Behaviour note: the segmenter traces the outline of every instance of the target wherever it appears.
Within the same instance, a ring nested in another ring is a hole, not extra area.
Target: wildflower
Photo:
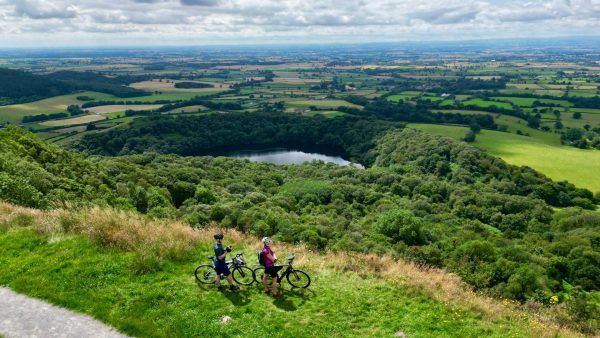
[[[556,295],[552,295],[554,296],[550,297],[550,302],[551,304],[555,304],[558,303],[559,299],[560,298]]]

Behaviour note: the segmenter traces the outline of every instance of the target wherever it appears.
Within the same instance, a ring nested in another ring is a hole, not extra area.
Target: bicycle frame
[[[231,260],[225,262],[230,270],[234,270],[232,269],[237,266],[242,266],[246,265],[245,261],[241,258],[243,258],[243,253],[239,253]],[[209,256],[209,258],[213,264],[213,266],[216,270],[216,267],[214,261],[215,256],[213,255],[214,256]],[[235,264],[236,259],[237,260],[241,262],[241,264]]]
[[[288,267],[279,275],[278,273],[277,281],[280,285],[282,279],[287,276],[293,272],[293,261],[295,257],[289,256],[291,257],[288,257],[288,264],[273,265],[275,266]]]

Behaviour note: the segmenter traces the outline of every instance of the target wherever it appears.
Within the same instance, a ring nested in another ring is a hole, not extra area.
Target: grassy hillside
[[[600,150],[585,150],[558,144],[558,140],[545,140],[538,138],[488,130],[482,130],[473,144],[488,151],[493,155],[498,156],[507,162],[516,165],[525,165],[543,173],[554,180],[560,181],[565,180],[583,188],[587,188],[593,191],[600,191],[600,181],[597,174],[600,163]],[[410,124],[411,127],[436,135],[451,137],[457,139],[463,138],[468,129],[468,127],[427,124]],[[555,135],[544,133],[551,136]]]
[[[118,157],[86,157],[39,140],[29,133],[13,127],[0,131],[0,199],[21,205],[45,209],[102,206],[138,212],[161,219],[176,219],[196,227],[218,225],[258,236],[270,236],[287,243],[303,243],[316,250],[332,250],[399,257],[429,266],[448,269],[480,291],[501,299],[508,298],[539,308],[550,308],[555,297],[569,312],[568,324],[592,330],[598,327],[600,267],[597,244],[599,215],[581,208],[595,209],[598,199],[592,193],[569,184],[554,182],[531,169],[512,166],[469,145],[409,129],[391,131],[377,138],[375,148],[368,151],[376,158],[372,167],[361,169],[317,162],[300,165],[279,166],[211,156],[187,157],[149,153]],[[160,257],[164,254],[178,258],[179,253],[143,243],[143,247],[156,248],[133,257],[134,271],[158,271],[166,266]],[[69,231],[80,227],[68,219],[60,224]],[[339,123],[339,119],[320,118],[323,123]],[[116,247],[136,248],[119,240]],[[169,233],[164,231],[165,245],[169,245]]]
[[[296,265],[312,274],[314,282],[308,290],[294,290],[284,281],[284,296],[276,299],[264,294],[259,286],[244,287],[239,293],[218,292],[213,286],[196,285],[193,275],[194,265],[207,262],[206,256],[211,253],[211,239],[214,228],[195,230],[178,223],[152,222],[133,214],[97,208],[73,212],[58,210],[44,212],[1,203],[0,211],[0,283],[22,293],[43,299],[64,307],[89,314],[128,334],[136,336],[265,336],[284,337],[345,336],[391,336],[400,331],[411,337],[452,336],[472,337],[479,336],[497,337],[516,336],[561,337],[578,336],[573,332],[556,325],[567,318],[561,305],[550,309],[522,309],[512,302],[500,302],[475,294],[455,276],[436,269],[422,269],[413,264],[383,256],[347,254],[325,251],[320,253],[312,252],[303,247],[276,243],[275,248],[281,256],[294,252],[298,258]],[[227,231],[226,242],[234,244],[234,252],[245,252],[250,264],[255,264],[254,253],[259,249],[258,238],[243,235],[236,231]],[[229,316],[231,320],[223,324],[224,316]]]

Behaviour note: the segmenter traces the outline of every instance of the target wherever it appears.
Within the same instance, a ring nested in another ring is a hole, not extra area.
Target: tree
[[[539,128],[540,124],[540,119],[534,116],[531,116],[527,118],[527,125],[532,128],[536,129]]]
[[[426,234],[423,227],[423,223],[421,219],[416,217],[408,211],[399,209],[391,209],[381,215],[378,219],[375,226],[378,232],[392,239],[394,243],[401,241],[410,246],[417,245],[424,245],[428,242]]]
[[[555,127],[555,129],[559,130],[563,128],[564,127],[561,121],[556,121],[554,125]]]
[[[478,123],[474,122],[472,122],[469,127],[472,132],[476,134],[480,132],[481,128],[481,127]]]
[[[469,130],[463,138],[464,141],[469,143],[474,142],[476,138],[476,134],[471,130]]]
[[[576,119],[581,119],[581,115],[582,116],[580,112],[574,112],[573,114],[573,118]]]

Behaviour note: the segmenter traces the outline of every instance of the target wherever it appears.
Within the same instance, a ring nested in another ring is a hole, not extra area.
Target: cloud
[[[20,0],[14,1],[15,5],[15,13],[20,16],[25,16],[34,19],[41,19],[60,18],[64,19],[69,18],[74,18],[77,14],[77,13],[74,7],[69,5],[58,5],[51,1],[37,0]]]
[[[43,38],[31,35],[30,40],[50,44],[54,41],[76,41],[72,36],[77,35],[77,41],[111,41],[124,44],[149,40],[154,43],[182,41],[188,44],[206,42],[269,42],[273,41],[304,42],[326,41],[343,42],[428,39],[433,40],[455,39],[599,34],[600,30],[600,0],[447,0],[441,1],[419,0],[105,0],[0,0],[0,45],[20,44],[26,35],[49,28]]]
[[[411,13],[410,17],[417,19],[436,24],[452,24],[466,22],[474,19],[480,11],[480,9],[469,6],[457,6],[459,7],[443,8],[437,8]]]
[[[187,6],[209,6],[209,7],[218,5],[219,4],[219,0],[181,0],[181,4]]]

